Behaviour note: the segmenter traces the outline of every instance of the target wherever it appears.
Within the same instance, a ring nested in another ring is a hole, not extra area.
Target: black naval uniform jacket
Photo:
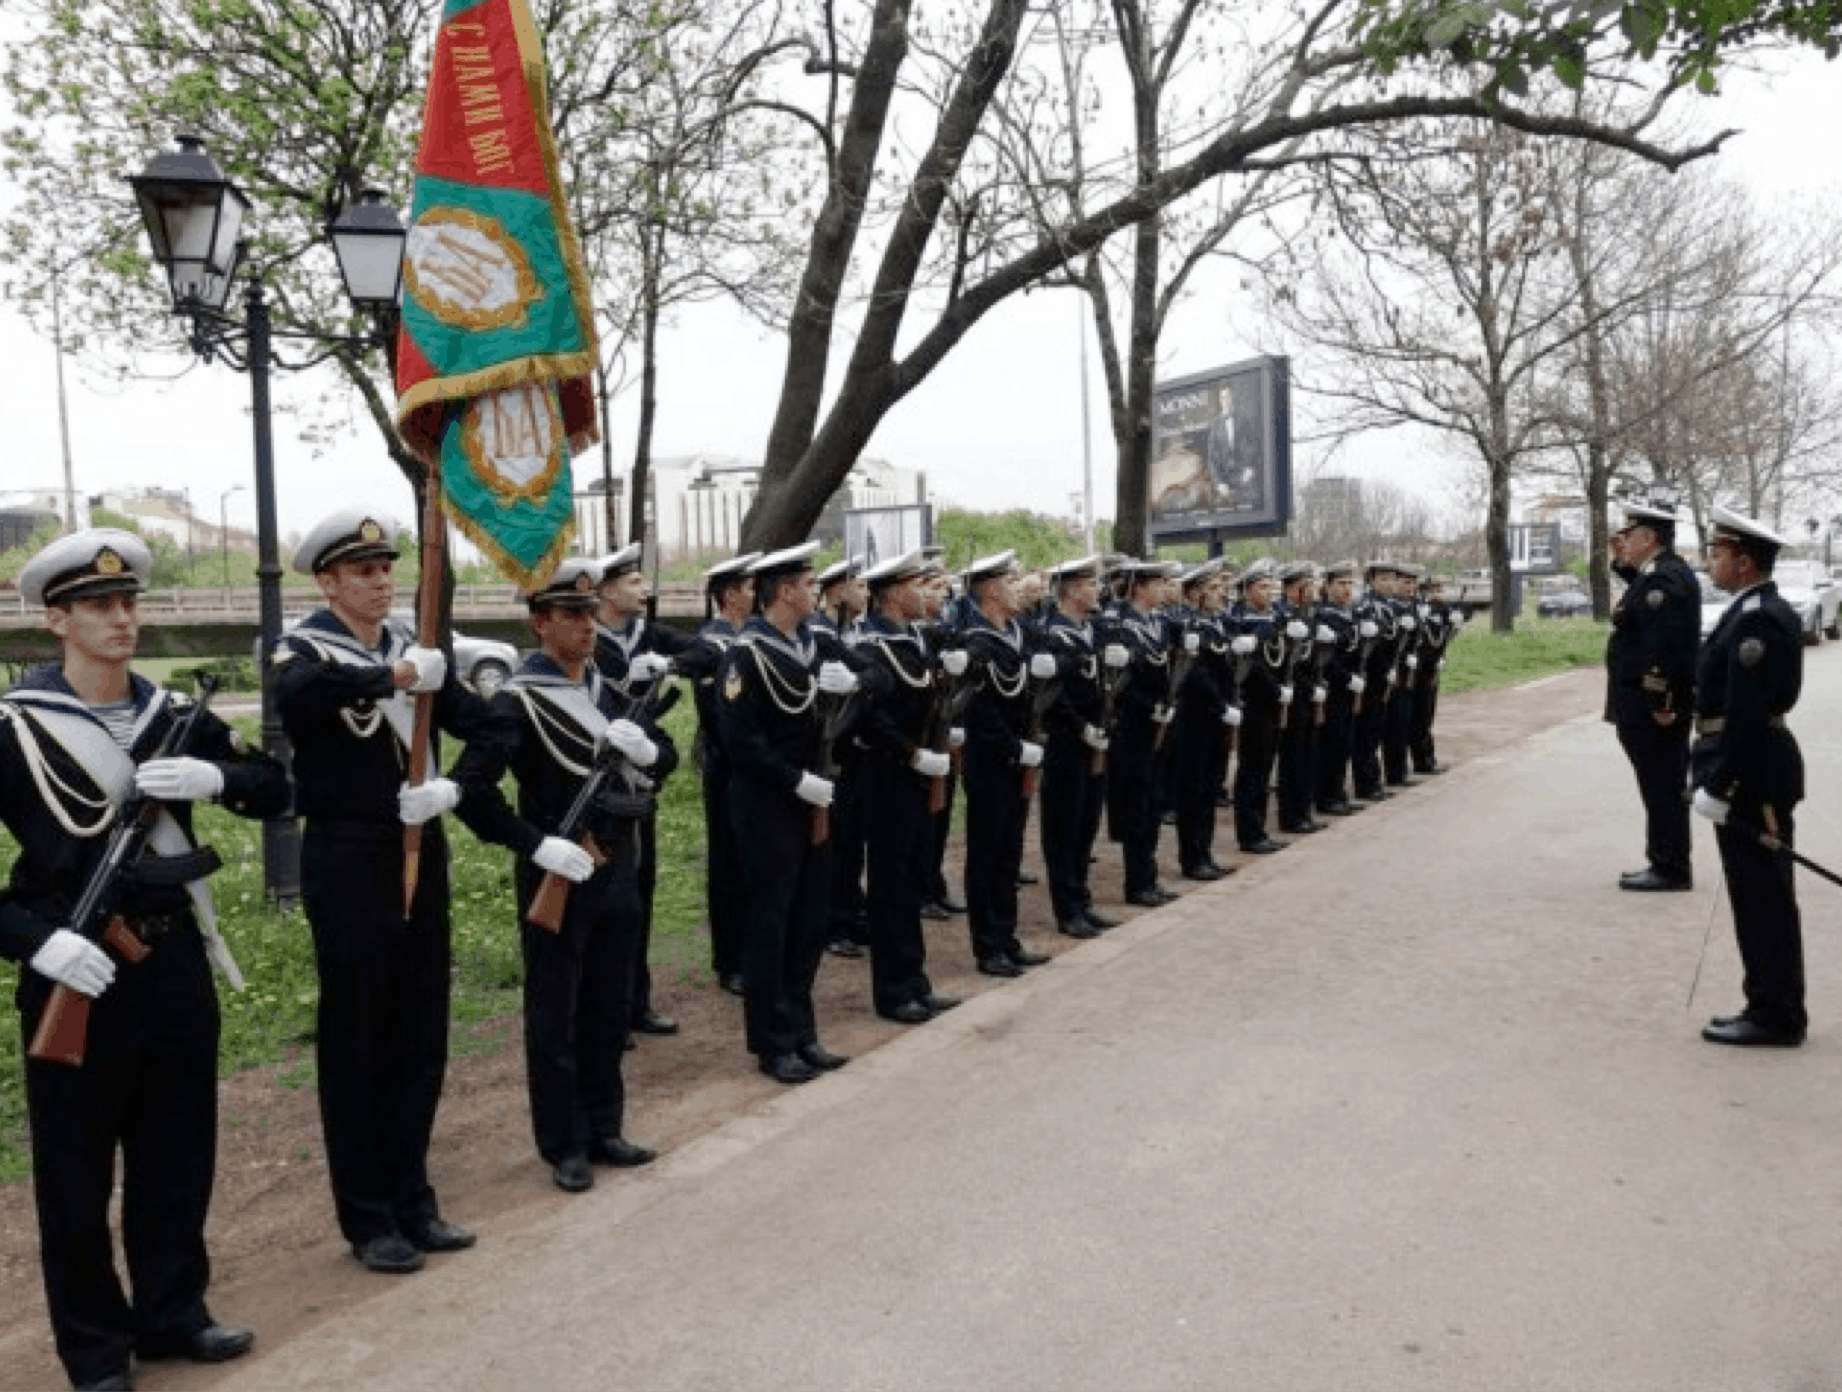
[[[969,927],[975,956],[981,960],[1005,955],[1021,946],[1016,936],[1016,882],[1027,815],[1020,761],[1022,743],[1029,738],[1033,682],[1028,673],[1030,643],[1023,626],[1014,619],[998,630],[976,606],[967,606],[960,632],[961,645],[969,652],[968,679],[976,683],[964,717],[963,777],[966,801],[966,883]]]
[[[1641,568],[1614,567],[1628,585],[1612,612],[1606,659],[1608,680],[1605,720],[1621,725],[1655,726],[1653,715],[1672,711],[1680,716],[1692,708],[1700,629],[1700,590],[1693,572],[1676,552],[1665,550],[1650,558]]]
[[[721,680],[721,736],[731,769],[729,810],[740,856],[748,907],[742,949],[747,1048],[761,1058],[779,1058],[818,1041],[810,991],[823,950],[830,889],[830,844],[813,845],[814,809],[795,792],[805,773],[820,773],[823,698],[815,677],[823,658],[816,642],[804,633],[790,639],[757,613],[726,653]]]
[[[1745,1014],[1759,1025],[1801,1037],[1807,1025],[1800,917],[1793,881],[1795,870],[1788,852],[1767,850],[1755,837],[1762,830],[1791,846],[1795,839],[1794,808],[1804,795],[1804,768],[1800,750],[1785,721],[1801,690],[1802,638],[1799,618],[1769,580],[1735,598],[1701,647],[1696,672],[1696,736],[1690,754],[1693,783],[1730,804],[1730,819],[1716,829],[1744,972]]]
[[[425,1164],[448,1058],[450,922],[448,853],[440,817],[423,826],[417,893],[406,918],[403,903],[403,832],[397,796],[407,777],[410,695],[398,698],[390,667],[408,644],[387,624],[376,649],[368,649],[328,610],[319,610],[281,638],[273,659],[276,703],[293,747],[297,810],[305,819],[302,848],[303,907],[313,932],[320,987],[316,1044],[329,1173],[341,1230],[354,1245],[424,1226],[440,1215]],[[433,698],[430,769],[440,769],[438,730],[465,741],[480,735],[490,719],[487,704],[461,687],[452,668]]]
[[[731,767],[721,737],[720,678],[725,655],[741,631],[719,615],[704,622],[691,646],[674,658],[678,671],[690,680],[699,725],[693,757],[701,772],[706,842],[706,881],[713,970],[720,978],[739,975],[744,910],[739,863],[727,803]]]
[[[591,833],[605,862],[584,882],[570,886],[561,926],[554,934],[523,919],[546,873],[530,859],[545,837],[557,834],[596,761],[596,738],[619,704],[591,663],[582,683],[572,682],[544,652],[532,654],[494,697],[488,729],[469,743],[452,772],[465,795],[456,813],[480,838],[513,849],[524,962],[526,1068],[538,1152],[552,1164],[622,1133],[624,1098],[621,1064],[631,1010],[632,962],[639,925],[636,822],[653,811],[652,782],[622,761],[605,783],[581,830]],[[508,768],[518,782],[517,810],[508,805],[499,786]]]
[[[211,1321],[204,1298],[209,1271],[204,1232],[215,1167],[219,1014],[201,925],[184,885],[158,887],[130,881],[115,905],[152,951],[138,965],[118,961],[114,982],[92,1004],[83,1066],[26,1060],[24,1078],[47,1305],[58,1353],[73,1383],[91,1382],[125,1370],[137,1340],[187,1337]],[[88,723],[68,736],[120,748],[54,666],[34,667],[0,702],[0,819],[19,845],[8,885],[0,895],[0,955],[22,964],[16,996],[23,1036],[29,1039],[55,984],[26,964],[56,929],[66,926],[115,824],[110,797],[57,732],[68,723]],[[227,726],[208,712],[196,728],[188,756],[214,763],[225,776],[220,804],[246,818],[275,815],[287,806],[286,776],[277,761],[241,746]],[[138,765],[156,749],[187,702],[132,675],[131,696],[139,718],[126,757]],[[116,1272],[108,1212],[119,1151],[123,1209],[135,1218],[121,1232],[133,1282],[131,1305]],[[188,843],[192,838],[190,802],[166,808]]]

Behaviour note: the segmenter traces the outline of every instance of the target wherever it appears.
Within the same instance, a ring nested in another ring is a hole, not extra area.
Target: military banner
[[[435,47],[406,253],[397,374],[399,430],[412,451],[440,466],[447,514],[517,585],[534,589],[546,579],[574,536],[570,455],[598,440],[591,380],[596,352],[589,281],[558,179],[542,48],[525,0],[447,0]]]

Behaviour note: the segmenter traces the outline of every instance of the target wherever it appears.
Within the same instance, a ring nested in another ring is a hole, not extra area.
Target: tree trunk
[[[642,231],[641,344],[642,361],[639,416],[633,464],[630,479],[628,543],[645,541],[647,504],[650,491],[650,452],[656,414],[658,295],[659,270],[663,252],[663,228],[650,228]]]

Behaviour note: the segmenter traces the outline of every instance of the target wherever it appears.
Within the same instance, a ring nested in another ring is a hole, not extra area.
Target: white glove
[[[1236,705],[1226,705],[1222,713],[1222,720],[1224,724],[1232,728],[1241,725],[1243,718],[1243,711]]]
[[[946,753],[929,749],[917,749],[911,759],[911,767],[918,773],[927,778],[939,778],[947,775],[951,766],[950,756]]]
[[[1154,708],[1152,715],[1153,722],[1160,725],[1167,725],[1174,718],[1174,707],[1161,704]]]
[[[816,807],[827,808],[832,804],[834,793],[834,785],[832,781],[808,772],[802,774],[795,791],[800,799]]]
[[[1321,624],[1316,627],[1314,638],[1318,643],[1328,644],[1334,642],[1336,636],[1334,631],[1326,625]]]
[[[1418,669],[1419,661],[1417,655],[1410,654],[1405,659],[1404,665],[1409,671]]]
[[[1039,766],[1043,757],[1043,749],[1042,745],[1027,741],[1021,741],[1018,758],[1021,768],[1033,768]]]
[[[629,762],[639,769],[649,768],[657,759],[660,754],[657,746],[636,723],[625,719],[618,719],[609,723],[601,733],[600,743],[615,749]]]
[[[137,768],[134,779],[137,792],[162,802],[197,801],[217,797],[224,789],[224,774],[212,763],[187,757],[153,759]]]
[[[1110,742],[1105,730],[1100,727],[1092,725],[1086,725],[1083,730],[1082,738],[1086,745],[1098,752],[1104,752],[1108,749]]]
[[[1416,613],[1421,620],[1427,618],[1430,612],[1430,607],[1423,603],[1414,606]]]
[[[1443,658],[1439,658],[1435,671],[1444,671],[1446,664],[1446,660]]]
[[[1326,686],[1322,685],[1318,685],[1312,690],[1311,701],[1314,704],[1321,704],[1325,702],[1327,698],[1328,690]]]
[[[1052,655],[1045,653],[1038,653],[1031,657],[1029,663],[1029,675],[1036,680],[1045,680],[1055,677],[1057,673],[1055,661]]]
[[[1287,624],[1285,631],[1287,637],[1295,641],[1307,639],[1310,635],[1310,630],[1305,624],[1297,620],[1293,620]]]
[[[627,675],[629,681],[651,682],[669,672],[671,664],[669,658],[657,653],[642,652],[634,655],[629,661]]]
[[[107,954],[79,934],[67,928],[56,929],[29,961],[30,967],[51,980],[91,998],[98,996],[111,984],[116,973],[115,964]]]
[[[1294,689],[1289,685],[1284,685],[1279,688],[1279,703],[1283,705],[1288,705],[1294,700]]]
[[[555,836],[546,836],[532,854],[532,861],[545,871],[556,874],[573,883],[583,883],[594,873],[595,865],[592,857],[580,846]]]
[[[1371,620],[1363,620],[1358,627],[1359,636],[1366,639],[1376,638],[1379,632],[1378,626]]]
[[[1464,626],[1469,621],[1470,615],[1468,611],[1460,609],[1452,611],[1451,618],[1451,623],[1455,628]]]
[[[1183,648],[1186,653],[1195,654],[1200,650],[1201,638],[1199,634],[1192,632],[1186,632],[1183,636]]]
[[[1418,627],[1418,621],[1410,614],[1401,616],[1400,623],[1401,627],[1406,630],[1411,632]]]
[[[942,668],[948,675],[956,677],[963,675],[968,668],[969,656],[964,649],[953,649],[943,653],[940,659]]]
[[[1348,690],[1355,695],[1361,695],[1366,689],[1366,679],[1361,676],[1351,676],[1348,682]]]
[[[408,689],[414,693],[424,693],[436,691],[444,684],[447,668],[447,658],[441,650],[414,645],[409,645],[399,660],[407,662],[416,669],[417,677]]]
[[[1693,793],[1692,809],[1695,813],[1708,819],[1717,825],[1725,825],[1730,809],[1729,802],[1716,798],[1705,788],[1697,787]]]
[[[436,777],[418,785],[404,783],[399,790],[399,818],[407,826],[419,826],[453,809],[461,800],[461,791],[457,784],[446,778]]]
[[[817,682],[820,690],[830,695],[848,695],[857,689],[858,679],[842,662],[829,661],[821,664],[818,673]]]
[[[1118,644],[1107,644],[1102,652],[1103,662],[1107,667],[1115,670],[1126,667],[1130,661],[1130,653],[1125,646]]]
[[[1231,651],[1236,655],[1243,656],[1254,651],[1258,641],[1251,635],[1242,634],[1233,638],[1230,644]]]
[[[960,749],[965,745],[966,733],[963,727],[951,727],[949,731],[949,749]]]

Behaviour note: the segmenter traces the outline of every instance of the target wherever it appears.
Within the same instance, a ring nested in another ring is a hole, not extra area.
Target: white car
[[[1828,575],[1820,563],[1801,559],[1779,560],[1772,577],[1782,598],[1800,615],[1805,645],[1817,645],[1825,637],[1842,639],[1842,585]],[[1697,571],[1702,593],[1701,632],[1704,639],[1725,612],[1731,597],[1714,586],[1705,572]]]
[[[483,698],[490,699],[519,664],[519,652],[513,645],[495,640],[470,637],[457,631],[453,635],[453,647],[457,676]],[[408,611],[393,611],[387,621],[407,638],[414,639],[413,617]],[[298,624],[303,616],[297,615],[287,619],[283,625],[284,633]]]

